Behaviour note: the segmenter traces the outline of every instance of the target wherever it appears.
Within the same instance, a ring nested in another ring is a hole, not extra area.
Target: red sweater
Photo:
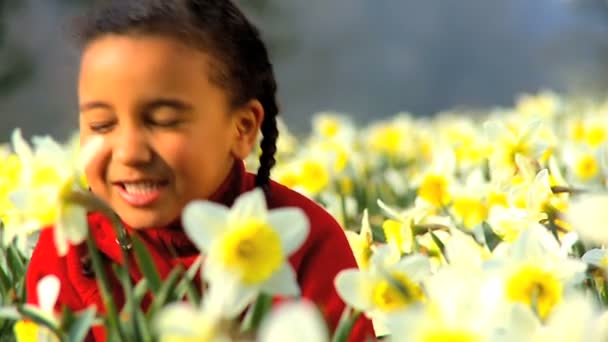
[[[268,208],[291,207],[300,207],[310,219],[310,233],[304,244],[289,260],[296,273],[303,297],[315,302],[321,309],[332,330],[336,327],[345,305],[336,292],[334,285],[334,278],[340,270],[356,267],[356,263],[342,229],[332,216],[311,200],[292,190],[275,182],[271,182],[270,195],[267,199]],[[95,278],[83,275],[81,259],[86,249],[86,245],[70,246],[66,256],[59,258],[53,241],[53,227],[42,231],[28,267],[26,280],[28,303],[37,304],[36,283],[46,275],[53,274],[61,280],[61,290],[56,306],[57,311],[64,305],[75,311],[94,305],[101,310],[105,310]],[[179,222],[166,227],[134,231],[127,226],[128,234],[137,234],[147,247],[160,275],[164,279],[175,265],[181,264],[187,267],[191,265],[199,253],[183,231]],[[98,213],[93,213],[88,216],[90,231],[99,249],[108,259],[120,264],[124,264],[114,231],[107,219]],[[211,200],[231,206],[238,194],[254,189],[254,175],[245,171],[242,161],[238,161],[229,176]],[[358,320],[348,341],[363,341],[374,336],[372,325],[369,320],[362,316]],[[113,296],[119,309],[125,304],[121,287],[118,281],[110,277]],[[106,341],[105,332],[102,327],[94,327],[88,341]],[[130,273],[135,283],[141,279],[141,274],[136,267],[130,267]],[[129,265],[136,265],[131,259]],[[128,257],[133,260],[133,253]]]

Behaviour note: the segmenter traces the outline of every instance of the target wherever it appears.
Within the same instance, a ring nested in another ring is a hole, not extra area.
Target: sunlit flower
[[[425,300],[425,295],[421,283],[430,273],[430,263],[426,257],[419,255],[406,256],[399,261],[399,253],[393,248],[387,245],[378,250],[372,258],[372,263],[368,270],[345,270],[340,272],[335,279],[336,289],[345,302],[354,308],[364,312],[369,318],[381,318],[389,314],[407,309]]]
[[[373,237],[368,217],[367,210],[365,210],[362,219],[360,232],[356,233],[352,231],[345,231],[345,233],[358,265],[360,269],[367,269],[373,252]]]
[[[226,305],[224,314],[229,317],[239,314],[260,292],[286,296],[297,296],[300,292],[294,272],[288,261],[288,257],[298,249],[306,239],[309,229],[308,219],[299,208],[283,208],[268,210],[262,190],[257,189],[241,195],[230,209],[216,203],[204,201],[193,201],[184,208],[183,220],[185,229],[191,239],[206,256],[206,261],[203,276],[213,286],[220,285],[227,290],[219,292]]]
[[[567,288],[580,284],[584,272],[586,268],[585,264],[579,260],[569,258],[566,251],[562,249],[557,241],[546,228],[540,225],[534,225],[522,233],[513,244],[505,245],[505,250],[499,249],[498,258],[493,261],[493,266],[502,265],[498,269],[502,275],[505,300],[510,302],[523,304],[532,309],[535,314],[542,320],[546,319],[557,305],[562,302],[563,296]]]
[[[22,137],[20,131],[16,130],[13,134],[12,140],[13,146],[22,166],[18,184],[9,196],[15,209],[5,214],[5,242],[10,242],[14,236],[28,233],[49,225],[55,225],[54,235],[56,247],[60,255],[64,255],[67,251],[67,242],[78,243],[82,241],[86,235],[87,230],[86,221],[86,208],[70,201],[70,195],[74,192],[85,192],[83,173],[84,167],[94,156],[103,143],[103,139],[97,137],[89,140],[82,149],[77,157],[76,152],[60,145],[49,137],[39,137],[34,139],[34,151]]]
[[[159,335],[161,342],[194,342],[198,341],[215,342],[228,342],[232,340],[222,326],[223,322],[219,317],[213,315],[203,307],[199,308],[189,303],[180,303],[171,303],[163,308],[155,318],[155,327]]]
[[[326,324],[317,308],[312,304],[308,302],[292,302],[283,304],[274,310],[270,314],[263,323],[258,334],[258,341],[263,342],[287,341],[302,342],[320,342],[329,341],[328,333]]]
[[[566,214],[566,221],[570,223],[583,241],[606,245],[608,244],[608,209],[608,195],[604,194],[590,194],[588,195],[581,195],[571,201],[569,208]]]

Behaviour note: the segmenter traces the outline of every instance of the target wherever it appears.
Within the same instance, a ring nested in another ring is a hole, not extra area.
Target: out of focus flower
[[[326,324],[317,308],[312,304],[308,302],[291,302],[283,304],[271,312],[260,328],[258,339],[261,342],[289,341],[298,342],[324,342],[329,340]]]
[[[185,229],[189,237],[206,256],[204,271],[204,278],[209,282],[211,287],[217,287],[216,300],[224,304],[222,314],[229,318],[238,315],[260,292],[286,296],[297,296],[300,292],[294,272],[288,261],[288,257],[300,247],[307,237],[309,230],[308,220],[302,210],[297,208],[283,208],[267,210],[264,194],[259,188],[239,196],[231,209],[212,202],[202,201],[194,201],[188,204],[184,210],[183,219]]]

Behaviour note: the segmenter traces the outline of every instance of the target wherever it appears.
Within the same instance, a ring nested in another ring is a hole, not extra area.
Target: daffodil
[[[578,196],[572,200],[565,215],[565,219],[575,230],[583,241],[603,245],[608,245],[608,209],[608,194],[588,194]]]
[[[373,253],[373,237],[371,227],[369,223],[368,214],[367,210],[365,210],[362,217],[360,233],[356,233],[352,231],[345,231],[345,233],[358,265],[360,269],[367,269],[369,266],[370,260]]]
[[[67,148],[60,145],[49,137],[38,137],[34,139],[34,151],[23,138],[20,131],[16,130],[13,134],[12,139],[13,147],[21,163],[21,172],[18,184],[8,196],[15,208],[5,213],[4,221],[6,228],[4,232],[4,242],[10,242],[17,235],[26,234],[46,226],[55,225],[55,242],[59,255],[64,255],[67,251],[67,242],[76,243],[83,241],[87,231],[86,220],[86,208],[70,201],[70,195],[75,192],[85,192],[82,175],[84,167],[94,156],[96,152],[103,144],[102,138],[93,138],[88,141],[77,156]]]
[[[57,328],[59,325],[58,317],[55,311],[55,306],[59,293],[61,284],[58,278],[54,275],[47,275],[40,280],[37,285],[36,290],[39,303],[37,307],[30,307],[30,310],[37,312],[37,314],[43,317],[49,322],[56,324]],[[60,341],[49,328],[30,321],[20,320],[15,324],[14,328],[15,336],[18,342],[35,342],[39,341],[48,342]]]
[[[263,323],[258,334],[258,341],[263,342],[288,341],[299,342],[324,342],[329,340],[326,324],[317,308],[309,302],[302,301],[300,302],[290,302],[280,305],[277,309],[273,310]]]
[[[503,245],[504,249],[497,248],[496,258],[493,262],[492,266],[501,265],[498,269],[503,279],[503,291],[505,300],[512,303],[520,303],[530,307],[541,320],[547,319],[557,305],[562,302],[565,291],[570,287],[580,284],[586,267],[583,262],[568,257],[567,252],[562,249],[557,241],[546,228],[540,225],[533,225],[525,231],[511,244]]]
[[[426,342],[455,341],[471,342],[484,341],[490,341],[491,334],[500,321],[497,313],[503,309],[490,291],[484,287],[485,283],[476,276],[472,276],[466,269],[457,269],[446,268],[429,278],[427,284],[428,300],[422,305],[389,316],[386,320],[390,333],[401,341]]]
[[[184,208],[183,219],[185,230],[194,243],[207,256],[203,274],[204,279],[209,282],[211,287],[218,286],[224,287],[226,291],[218,291],[219,301],[227,304],[225,315],[231,318],[238,314],[261,292],[272,295],[297,296],[300,292],[294,272],[288,261],[288,257],[296,251],[306,239],[309,229],[308,220],[303,211],[297,208],[283,208],[268,210],[264,195],[260,188],[243,194],[237,198],[232,208],[206,201],[193,201]]]
[[[211,312],[204,309],[204,306],[198,307],[190,303],[176,302],[165,306],[158,314],[155,318],[155,327],[161,342],[194,342],[198,341],[213,342],[228,342],[232,340],[222,324],[225,324],[220,317],[214,316]]]
[[[425,295],[421,284],[430,273],[430,261],[422,255],[412,255],[399,259],[399,252],[389,245],[385,245],[378,250],[372,258],[372,263],[368,270],[344,270],[339,273],[335,280],[336,289],[344,301],[354,308],[365,313],[368,317],[381,320],[388,315],[415,306],[425,300]]]

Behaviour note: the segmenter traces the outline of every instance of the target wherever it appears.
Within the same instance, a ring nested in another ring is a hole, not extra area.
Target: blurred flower
[[[588,194],[586,195],[581,195],[571,201],[568,211],[566,213],[565,220],[570,223],[583,241],[603,245],[608,245],[608,209],[608,195],[604,194]]]
[[[288,257],[298,249],[306,239],[309,229],[308,219],[299,208],[283,208],[267,210],[264,194],[259,188],[239,196],[231,209],[212,202],[202,201],[193,201],[184,208],[183,219],[185,230],[190,238],[206,256],[203,277],[213,286],[223,286],[222,292],[218,290],[217,295],[224,298],[218,300],[226,305],[223,309],[228,311],[222,313],[231,318],[240,313],[260,292],[286,296],[295,296],[300,293],[295,274],[288,261]]]
[[[40,137],[34,138],[34,151],[23,138],[20,131],[16,130],[13,134],[12,140],[14,149],[21,163],[21,171],[18,183],[12,191],[9,197],[15,209],[5,212],[4,221],[6,228],[4,232],[4,242],[10,242],[17,235],[26,234],[46,226],[55,225],[54,235],[56,247],[60,255],[64,255],[67,251],[67,242],[80,243],[85,237],[87,232],[86,215],[86,208],[70,201],[70,195],[74,192],[86,192],[83,182],[83,173],[84,167],[94,156],[103,143],[102,137],[95,137],[86,142],[78,156],[67,148],[60,145],[49,137]]]
[[[263,323],[258,334],[258,341],[263,342],[287,341],[300,342],[324,342],[329,340],[326,324],[317,308],[312,304],[308,302],[290,302],[281,305],[271,313]]]
[[[399,260],[399,254],[393,247],[386,245],[379,249],[372,258],[372,262],[368,270],[343,270],[336,276],[335,283],[338,293],[343,300],[354,308],[363,312],[370,318],[382,318],[389,314],[406,309],[424,300],[425,297],[421,283],[430,273],[430,264],[427,258],[421,255],[411,255]]]

